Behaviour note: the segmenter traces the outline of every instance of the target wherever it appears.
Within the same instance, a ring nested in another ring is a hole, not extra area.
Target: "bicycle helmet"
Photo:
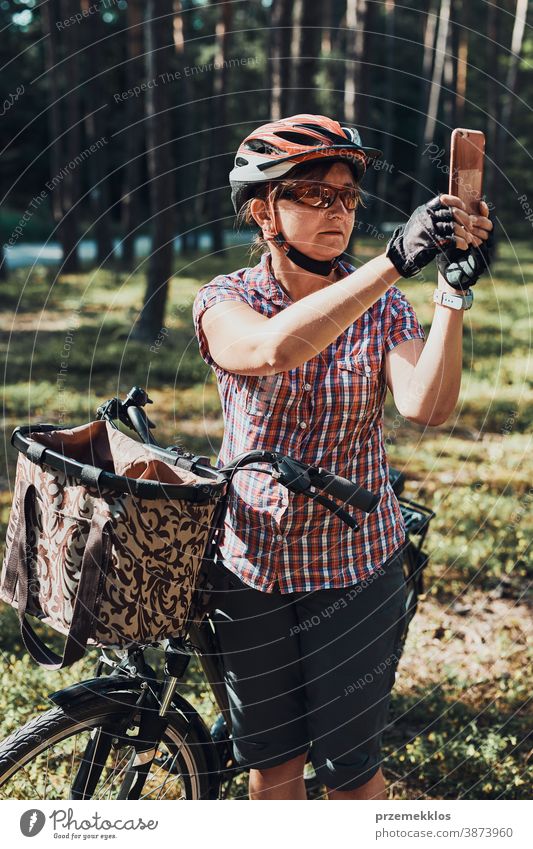
[[[258,186],[290,175],[291,171],[300,163],[326,159],[331,162],[344,161],[351,165],[358,183],[362,179],[370,162],[381,157],[383,153],[377,149],[362,147],[359,130],[345,126],[325,116],[319,115],[299,114],[260,126],[249,134],[240,145],[235,158],[234,166],[229,176],[232,202],[237,215],[247,200],[253,197]],[[307,256],[288,244],[282,233],[278,231],[273,238],[293,262],[307,270],[327,276],[338,263],[339,256],[330,261],[319,261]]]

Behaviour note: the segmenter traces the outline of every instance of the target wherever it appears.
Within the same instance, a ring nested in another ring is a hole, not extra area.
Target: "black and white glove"
[[[452,287],[458,290],[466,290],[475,284],[481,275],[490,269],[494,244],[494,228],[489,233],[488,238],[477,247],[472,246],[466,251],[455,248],[447,248],[437,256],[436,263],[439,272]]]
[[[419,273],[422,268],[435,259],[443,247],[455,247],[456,241],[454,226],[455,220],[452,208],[441,202],[440,196],[436,196],[427,203],[416,208],[407,222],[396,229],[387,245],[386,255],[401,275],[407,278],[412,277]]]

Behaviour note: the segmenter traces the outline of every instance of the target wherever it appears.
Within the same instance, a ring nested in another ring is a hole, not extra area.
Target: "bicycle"
[[[233,761],[229,707],[212,618],[208,612],[198,621],[191,624],[186,638],[170,638],[162,643],[165,656],[164,675],[158,674],[145,657],[152,644],[121,650],[100,649],[94,677],[50,694],[54,707],[30,720],[0,743],[0,798],[90,799],[99,798],[134,799],[208,799],[227,798],[236,775],[245,771]],[[207,457],[195,455],[179,446],[161,447],[151,433],[155,427],[143,408],[151,402],[144,390],[134,386],[124,401],[113,397],[98,408],[96,416],[116,426],[116,419],[134,430],[152,452],[178,467],[195,471],[208,478],[223,473],[230,483],[235,472],[256,462],[270,467],[270,474],[288,489],[316,499],[356,531],[359,527],[352,516],[324,494],[370,513],[380,499],[361,487],[326,470],[309,465],[286,455],[262,450],[246,452],[217,472]],[[422,548],[434,512],[401,496],[405,482],[403,474],[391,468],[391,483],[398,498],[407,531],[404,559],[406,604],[400,656],[423,588],[423,573],[429,559]],[[177,691],[193,656],[197,657],[220,712],[209,729],[196,709]],[[222,500],[212,527],[212,536],[205,557],[211,569],[216,560],[216,547],[227,500]],[[11,439],[19,448],[31,427],[17,428]],[[305,780],[310,792],[316,791],[312,769]],[[41,792],[36,789],[38,779],[43,783]],[[217,586],[206,581],[207,590]]]

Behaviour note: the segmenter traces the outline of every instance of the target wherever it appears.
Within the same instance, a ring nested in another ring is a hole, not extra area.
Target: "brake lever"
[[[114,397],[98,407],[96,413],[96,420],[106,420],[115,428],[114,420],[121,419],[120,412],[121,403],[122,403],[118,397]]]
[[[127,409],[132,406],[136,407],[142,411],[149,429],[156,429],[156,424],[150,420],[144,408],[148,404],[154,403],[149,397],[146,391],[142,387],[134,386],[130,390],[125,399],[120,405],[119,415],[121,420],[131,428],[135,430],[128,416]]]
[[[338,506],[335,502],[325,496],[314,493],[310,490],[303,493],[327,508],[332,514],[336,516],[346,524],[354,531],[359,531],[360,527],[356,520],[346,511],[342,507]]]
[[[147,427],[151,430],[156,428],[156,424],[150,420],[144,409],[145,405],[153,403],[144,389],[133,386],[123,402],[118,396],[110,399],[97,408],[96,418],[100,420],[106,420],[116,428],[114,421],[117,419],[130,429],[137,432],[131,421],[127,411],[129,407],[136,407],[142,412],[146,420]]]
[[[273,477],[293,492],[298,493],[307,493],[312,485],[308,470],[308,466],[292,458],[284,456],[279,459],[274,460],[272,463],[273,469],[271,473]]]
[[[359,531],[360,527],[355,519],[346,511],[332,500],[311,490],[312,482],[309,472],[310,467],[292,458],[283,457],[273,462],[272,477],[284,485],[289,490],[298,494],[303,494],[319,503],[355,531]]]

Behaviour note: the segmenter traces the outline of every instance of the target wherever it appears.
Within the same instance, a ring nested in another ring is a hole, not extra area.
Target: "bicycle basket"
[[[206,479],[191,471],[184,471],[151,454],[149,447],[130,438],[105,421],[95,421],[72,429],[43,425],[15,429],[11,441],[19,449],[13,503],[6,538],[6,551],[0,583],[0,598],[18,609],[23,642],[35,661],[50,669],[64,668],[82,657],[88,644],[122,648],[184,634],[218,502],[226,493],[227,481],[217,474]],[[36,617],[67,636],[62,657],[52,651],[34,631],[25,614]]]

